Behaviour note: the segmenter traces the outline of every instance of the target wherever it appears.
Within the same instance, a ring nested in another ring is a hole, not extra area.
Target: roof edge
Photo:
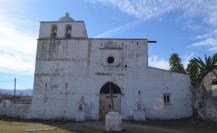
[[[74,39],[78,39],[93,40],[130,40],[128,41],[132,40],[135,40],[148,41],[148,39],[144,38],[145,39],[141,38],[89,38],[75,37],[77,38],[72,38],[68,39],[67,40]],[[50,39],[57,40],[66,40],[66,39],[67,38],[39,38],[36,40],[45,40],[49,39],[50,41]]]
[[[79,21],[40,21],[40,23],[69,23],[70,22],[71,23],[76,22],[80,22],[85,23],[85,21],[77,20]]]

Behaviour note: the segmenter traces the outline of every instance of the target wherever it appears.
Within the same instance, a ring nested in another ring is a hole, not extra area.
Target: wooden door
[[[99,116],[100,120],[104,120],[106,115],[110,110],[111,112],[111,95],[109,94],[100,94],[100,99],[99,112]],[[113,111],[121,113],[121,94],[114,94],[112,95],[113,99]]]

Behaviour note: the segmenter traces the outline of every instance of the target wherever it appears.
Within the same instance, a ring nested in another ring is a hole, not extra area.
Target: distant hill
[[[16,90],[16,95],[19,96],[32,96],[33,90],[31,89],[26,89],[24,90]],[[14,95],[14,90],[0,89],[0,94],[9,95]]]

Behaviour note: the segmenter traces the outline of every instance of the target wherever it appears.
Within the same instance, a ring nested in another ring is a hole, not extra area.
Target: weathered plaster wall
[[[171,72],[154,68],[149,68],[145,73],[145,75],[150,75],[145,78],[146,82],[146,83],[141,84],[141,86],[146,86],[143,88],[146,88],[144,99],[145,108],[147,113],[146,114],[147,117],[153,119],[170,119],[188,117],[192,116],[192,99],[190,80],[188,76],[186,75]],[[163,93],[167,93],[171,94],[171,104],[167,105],[164,105],[163,100]]]
[[[50,38],[51,34],[51,29],[52,25],[56,25],[57,27],[57,38],[64,38],[65,34],[65,30],[67,25],[71,25],[73,30],[72,31],[71,36],[72,34],[72,38],[87,38],[87,34],[85,25],[83,21],[74,21],[70,22],[69,20],[69,22],[65,21],[67,22],[59,21],[53,21],[48,22],[41,22],[40,27],[39,38]]]
[[[99,114],[99,93],[102,86],[106,83],[110,81],[114,83],[120,87],[122,92],[122,98],[121,102],[122,114],[124,119],[129,119],[133,118],[137,111],[136,106],[139,100],[142,104],[147,118],[154,119],[170,119],[188,117],[192,115],[191,102],[190,81],[188,76],[154,68],[148,67],[148,49],[147,40],[143,40],[113,39],[77,39],[79,38],[66,40],[62,39],[53,40],[39,39],[38,43],[37,56],[35,75],[33,98],[32,104],[28,118],[49,119],[70,119],[75,120],[79,113],[78,106],[83,96],[84,98],[86,120],[98,120]],[[171,93],[171,104],[164,106],[163,101],[163,93]],[[113,64],[107,64],[107,58],[112,55],[115,59]],[[141,96],[138,95],[138,91],[141,91]]]
[[[205,76],[201,84],[200,88],[195,88],[198,89],[194,92],[197,97],[194,103],[195,107],[197,110],[200,117],[204,119],[208,119],[210,120],[217,121],[217,96],[215,96],[213,95],[212,84],[211,84],[213,79],[217,79],[216,75],[211,71]],[[217,74],[217,70],[213,70],[216,74]]]

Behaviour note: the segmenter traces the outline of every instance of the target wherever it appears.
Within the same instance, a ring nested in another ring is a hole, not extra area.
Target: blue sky
[[[45,0],[20,0],[18,1],[0,0],[0,84],[0,88],[9,89],[13,89],[13,80],[16,76],[18,83],[18,89],[24,89],[33,88],[33,80],[36,49],[36,39],[38,38],[39,22],[44,21],[57,20],[67,12],[70,12],[71,16],[76,20],[84,20],[86,24],[89,37],[120,38],[146,38],[158,41],[158,44],[150,44],[149,49],[149,65],[160,68],[168,69],[168,59],[171,54],[175,52],[179,54],[185,66],[190,58],[200,56],[211,55],[217,52],[217,0],[129,0]],[[9,81],[7,82],[1,82],[2,81]]]

